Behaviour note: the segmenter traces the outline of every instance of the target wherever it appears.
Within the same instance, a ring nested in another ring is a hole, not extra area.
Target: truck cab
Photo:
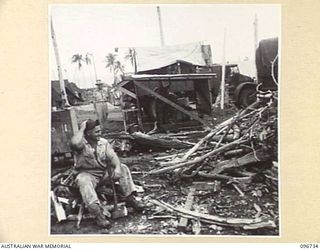
[[[225,70],[225,81],[228,92],[229,97],[232,102],[238,107],[247,106],[247,102],[249,102],[249,98],[251,91],[244,90],[240,97],[239,87],[242,88],[242,86],[250,86],[255,84],[253,78],[249,76],[240,73],[240,70],[238,64],[227,64]],[[217,77],[214,79],[212,88],[213,90],[213,96],[216,97],[218,96],[220,89],[221,80],[222,72],[222,65],[215,64],[217,65],[213,65],[213,72],[217,74]]]

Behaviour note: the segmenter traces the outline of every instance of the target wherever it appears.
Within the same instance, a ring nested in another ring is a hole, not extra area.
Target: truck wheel
[[[247,107],[248,106],[254,102],[255,102],[256,98],[256,91],[255,89],[250,87],[247,87],[242,90],[241,90],[238,101],[238,106],[241,108]]]

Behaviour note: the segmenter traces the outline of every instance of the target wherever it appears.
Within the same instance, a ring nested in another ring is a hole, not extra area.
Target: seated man
[[[134,194],[136,190],[132,178],[130,171],[126,165],[120,163],[120,160],[106,139],[101,138],[101,128],[98,120],[94,121],[90,119],[81,124],[80,130],[75,134],[71,140],[71,148],[75,151],[76,159],[76,167],[77,175],[75,181],[76,184],[79,188],[83,201],[91,214],[95,216],[98,226],[106,228],[110,226],[110,222],[105,217],[102,212],[102,209],[95,189],[98,185],[102,185],[106,183],[110,180],[108,173],[107,168],[112,168],[112,178],[118,180],[122,195],[126,198],[126,204],[137,210],[143,210],[143,204],[135,199]]]

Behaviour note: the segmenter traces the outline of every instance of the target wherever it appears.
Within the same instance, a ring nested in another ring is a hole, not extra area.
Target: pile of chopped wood
[[[159,167],[151,171],[150,174],[160,174],[172,172],[179,175],[184,178],[188,178],[198,176],[209,178],[229,180],[235,179],[227,172],[239,172],[238,175],[247,176],[246,172],[241,173],[242,167],[254,163],[277,160],[277,108],[275,103],[272,98],[267,102],[257,101],[245,109],[239,111],[235,116],[220,124],[210,131],[190,149],[180,153],[157,158]]]
[[[265,173],[265,180],[267,185],[271,185],[270,190],[277,194],[277,175],[274,170],[277,166],[277,149],[278,145],[277,138],[277,130],[278,126],[276,97],[270,95],[259,99],[254,103],[248,107],[240,111],[234,116],[212,129],[191,148],[182,152],[156,158],[158,166],[149,173],[155,175],[161,175],[171,173],[177,178],[191,180],[199,179],[203,182],[190,182],[190,190],[200,188],[201,184],[212,184],[212,190],[217,190],[222,181],[231,186],[238,192],[241,197],[245,195],[240,187],[252,182],[253,178],[260,173]],[[189,209],[176,207],[162,201],[157,200],[153,200],[152,203],[172,213],[178,214],[183,217],[211,224],[223,226],[240,227],[246,230],[250,229],[267,228],[275,228],[275,223],[273,219],[257,216],[254,218],[226,218],[204,213],[198,213]]]

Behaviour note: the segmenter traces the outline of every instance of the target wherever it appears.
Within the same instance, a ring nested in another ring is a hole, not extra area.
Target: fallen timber
[[[265,150],[266,140],[275,134],[275,128],[269,128],[268,121],[264,118],[267,108],[261,107],[254,110],[250,110],[242,116],[236,119],[235,116],[212,130],[200,131],[192,131],[191,135],[197,135],[191,139],[187,135],[186,139],[196,143],[177,150],[163,150],[161,153],[157,152],[147,156],[140,154],[133,159],[123,158],[131,164],[135,161],[139,164],[139,159],[147,163],[146,158],[150,158],[150,164],[145,169],[142,163],[140,168],[130,164],[134,178],[140,186],[144,186],[146,201],[150,198],[157,200],[151,202],[156,206],[156,213],[146,219],[155,220],[169,220],[162,227],[170,227],[169,233],[178,231],[177,222],[182,221],[180,228],[184,231],[185,221],[190,220],[186,229],[190,234],[190,225],[194,234],[198,234],[202,230],[219,226],[225,227],[217,230],[225,234],[232,228],[236,231],[242,230],[272,229],[276,228],[275,222],[278,218],[278,211],[275,203],[270,199],[276,196],[268,190],[264,191],[266,185],[257,186],[262,181],[260,171],[269,163],[272,152]],[[57,193],[57,201],[63,205],[68,220],[75,219],[78,227],[82,219],[86,219],[88,215],[79,209],[76,215],[76,209],[69,210],[69,205],[63,202]],[[158,176],[149,176],[150,172],[155,173],[159,170],[157,166],[173,167],[183,164],[175,170],[173,176],[164,176],[161,180],[160,184],[156,184]],[[193,202],[188,202],[194,207],[188,207],[186,198],[185,185],[191,188],[196,185],[197,192]],[[156,135],[151,137],[178,142],[171,139],[190,134],[185,132],[171,135],[166,134],[167,138]],[[273,190],[278,190],[277,183],[277,173],[273,175],[263,173],[269,180],[275,182]],[[263,196],[252,194],[252,188],[263,191]],[[52,178],[60,183],[64,183],[61,174]],[[220,188],[212,186],[213,182],[221,183]],[[261,161],[268,161],[267,164],[254,164]],[[196,160],[197,162],[190,165],[182,165]],[[164,179],[169,178],[170,182],[163,184]],[[200,183],[206,188],[198,190]],[[252,203],[253,201],[260,205],[260,209]],[[182,182],[174,182],[177,178],[181,178]],[[252,213],[252,204],[257,213]],[[130,135],[126,135],[131,140],[135,139]],[[168,144],[163,149],[171,148]],[[270,204],[274,206],[269,212]],[[68,201],[75,201],[73,197]],[[67,180],[69,175],[64,174]],[[191,178],[188,181],[182,178]],[[178,207],[185,205],[184,209]],[[165,199],[166,203],[159,200]],[[156,161],[157,167],[153,165]],[[247,232],[251,234],[256,232]]]
[[[192,147],[184,153],[181,152],[173,157],[163,158],[162,160],[170,158],[172,160],[159,162],[160,168],[154,169],[148,173],[154,175],[161,174],[180,169],[180,173],[184,173],[183,169],[189,168],[189,170],[196,167],[196,174],[205,166],[212,168],[207,172],[208,176],[212,177],[216,174],[219,174],[231,168],[239,167],[254,163],[271,160],[272,156],[269,151],[268,138],[274,137],[274,132],[271,128],[270,122],[274,122],[275,118],[269,119],[271,109],[275,109],[272,105],[272,101],[259,106],[259,100],[245,109],[240,111],[233,117],[218,125],[208,133]],[[199,151],[205,149],[211,149],[209,152]],[[266,115],[270,121],[264,121]],[[238,159],[229,159],[236,156]],[[192,177],[196,175],[194,173]]]
[[[256,102],[251,105],[245,109],[239,112],[233,117],[220,124],[214,129],[210,132],[190,149],[186,152],[184,156],[179,159],[174,159],[173,163],[171,164],[183,163],[202,146],[205,142],[209,142],[209,141],[213,136],[217,136],[223,133],[223,135],[219,137],[218,138],[218,142],[213,142],[215,147],[214,148],[216,150],[226,137],[229,141],[228,134],[229,132],[234,126],[234,132],[232,136],[231,134],[231,140],[239,139],[240,135],[240,129],[238,125],[236,125],[236,122],[240,119],[247,116],[248,115],[252,114],[253,111],[249,113],[248,112],[258,105],[258,102]],[[162,166],[167,165],[165,166],[170,165],[170,162],[167,162]]]
[[[234,147],[238,145],[247,141],[247,139],[241,138],[231,143],[224,145],[223,146],[203,155],[204,156],[196,157],[195,159],[188,161],[183,162],[175,165],[151,171],[150,174],[160,174],[165,173],[172,170],[180,168],[189,166],[197,163],[200,162],[213,155]]]
[[[162,201],[152,200],[149,202],[160,207],[172,213],[176,213],[178,215],[189,219],[198,220],[205,223],[218,225],[222,226],[233,227],[240,227],[246,230],[264,228],[275,228],[276,226],[275,222],[265,217],[261,217],[250,219],[252,218],[226,218],[213,215],[200,213],[195,211],[191,211],[187,209],[175,207],[169,204]]]
[[[239,158],[229,160],[216,164],[211,164],[213,168],[214,169],[210,172],[209,173],[213,175],[218,174],[228,169],[234,168],[238,168],[242,166],[257,162],[262,161],[269,159],[270,155],[261,153],[261,152],[256,153],[256,155],[259,155],[259,158],[256,157],[253,152]]]
[[[183,141],[185,142],[176,139],[172,140],[159,138],[139,132],[135,132],[131,134],[131,136],[135,142],[141,145],[143,145],[151,147],[169,149],[183,149],[188,148],[193,146],[193,144]]]

